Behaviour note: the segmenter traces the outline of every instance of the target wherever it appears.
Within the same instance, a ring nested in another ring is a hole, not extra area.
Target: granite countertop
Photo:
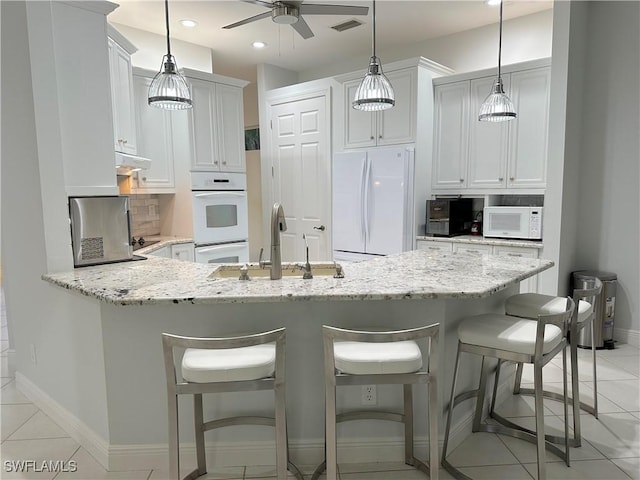
[[[249,281],[240,281],[234,278],[208,278],[218,266],[153,257],[143,261],[127,262],[99,266],[78,268],[70,272],[43,275],[42,279],[56,285],[108,303],[120,305],[136,305],[198,303],[234,303],[342,300],[379,300],[445,298],[479,298],[488,296],[553,266],[552,260],[458,253],[436,254],[423,250],[416,250],[357,263],[342,263],[345,277],[337,280],[331,276],[317,276],[310,280],[304,280],[299,277],[287,277],[273,281],[267,278],[256,278]]]
[[[496,238],[490,238],[477,235],[459,235],[461,236],[447,237],[421,236],[416,237],[417,240],[423,240],[441,242],[466,243],[471,243],[502,246],[521,247],[542,249],[544,244],[540,241],[534,240],[504,239]]]
[[[152,242],[156,241],[158,242],[135,251],[135,255],[143,255],[150,254],[166,246],[177,244],[185,243],[189,243],[193,242],[193,238],[183,237],[165,236],[157,235],[152,236],[144,236],[145,242]]]

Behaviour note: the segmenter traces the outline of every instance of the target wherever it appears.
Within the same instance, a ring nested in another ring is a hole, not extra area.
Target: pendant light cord
[[[498,64],[498,79],[502,78],[501,77],[501,55],[502,33],[503,11],[503,0],[500,1],[499,20],[499,41]]]
[[[375,32],[376,26],[376,11],[375,0],[373,0],[373,16],[372,37],[372,45],[373,57],[376,57],[376,30]]]
[[[171,58],[170,45],[170,41],[169,20],[168,0],[165,0],[165,19],[166,23],[167,41],[167,55],[170,59]]]

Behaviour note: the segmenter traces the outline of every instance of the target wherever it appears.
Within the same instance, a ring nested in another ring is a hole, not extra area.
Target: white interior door
[[[271,134],[273,177],[273,201],[282,203],[287,223],[287,231],[281,233],[281,243],[282,259],[286,261],[302,261],[305,257],[304,241],[301,235],[305,234],[309,245],[310,260],[331,260],[331,234],[330,230],[331,200],[331,179],[330,150],[327,119],[326,95],[321,95],[299,100],[280,103],[271,106]]]

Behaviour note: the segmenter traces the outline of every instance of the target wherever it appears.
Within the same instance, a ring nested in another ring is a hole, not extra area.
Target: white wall
[[[453,69],[457,73],[472,71],[495,67],[497,63],[498,23],[463,32],[436,38],[415,44],[392,48],[385,48],[384,44],[377,45],[378,55],[384,64],[413,57],[422,56]],[[517,63],[551,56],[552,30],[553,13],[551,9],[503,22],[503,64]],[[300,72],[299,81],[305,81],[353,71],[366,69],[368,57],[358,57]]]
[[[640,334],[640,243],[638,209],[640,205],[640,143],[640,56],[637,49],[640,44],[640,3],[621,1],[588,2],[587,35],[586,49],[589,53],[584,71],[585,85],[583,100],[582,130],[579,134],[582,147],[581,167],[576,173],[579,177],[579,207],[577,217],[580,233],[575,246],[577,254],[574,268],[589,268],[615,272],[618,276],[615,329],[635,331],[636,340]]]
[[[156,71],[160,70],[162,58],[166,53],[166,37],[164,36],[134,28],[124,25],[110,22],[113,26],[138,48],[137,52],[132,55],[132,62],[133,66]],[[210,48],[171,38],[171,44],[172,54],[176,59],[179,68],[189,68],[206,72],[213,73],[212,52]]]

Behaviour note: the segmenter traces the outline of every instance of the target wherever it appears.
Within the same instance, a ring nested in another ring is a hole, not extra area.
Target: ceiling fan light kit
[[[165,0],[165,16],[167,35],[167,54],[163,56],[160,70],[153,79],[149,87],[148,96],[148,105],[171,110],[179,110],[192,108],[192,103],[190,91],[187,81],[178,70],[177,64],[170,50],[168,0]]]
[[[367,72],[356,91],[352,106],[355,109],[366,111],[378,111],[390,108],[395,105],[395,98],[393,89],[389,81],[384,74],[379,60],[376,54],[376,46],[375,25],[376,19],[375,0],[373,0],[372,43],[372,53]]]
[[[500,5],[499,30],[498,70],[496,79],[493,85],[490,93],[484,101],[480,108],[478,119],[480,121],[499,122],[513,119],[517,117],[514,105],[510,98],[505,94],[501,74],[501,54],[502,34],[503,12],[503,3],[501,0]]]

